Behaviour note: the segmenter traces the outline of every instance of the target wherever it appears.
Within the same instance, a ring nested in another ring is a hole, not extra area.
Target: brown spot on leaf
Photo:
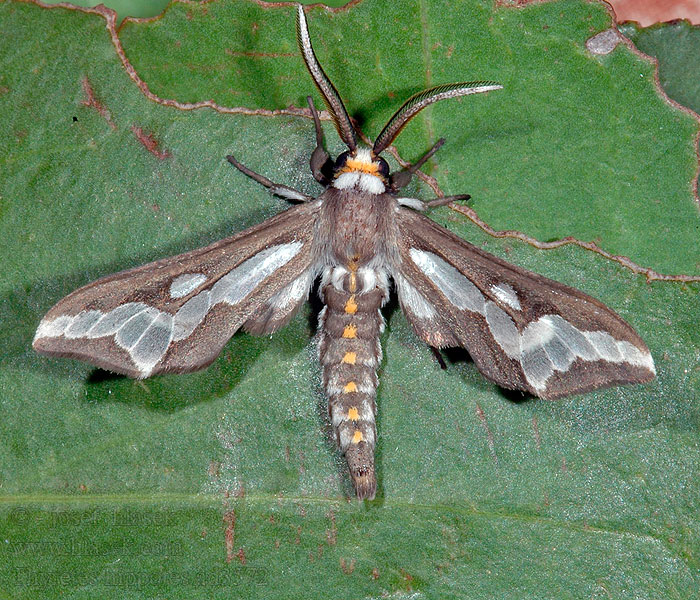
[[[533,415],[532,420],[532,426],[535,440],[538,451],[541,447],[541,438],[538,427],[537,417]]]
[[[352,558],[348,564],[345,559],[341,557],[340,562],[340,567],[344,574],[349,575],[353,573],[355,569],[356,560]]]
[[[326,538],[328,545],[334,546],[337,542],[337,536],[338,530],[336,524],[335,513],[331,510],[328,514],[328,518],[330,519],[331,523],[331,527],[328,529],[326,529]]]
[[[236,518],[235,511],[232,509],[224,513],[223,520],[225,527],[224,534],[225,538],[226,556],[226,563],[231,562],[234,557],[234,539]]]
[[[148,151],[160,160],[164,160],[172,156],[168,150],[162,151],[159,148],[159,144],[152,133],[147,133],[140,127],[132,124],[131,129],[135,136]]]
[[[112,119],[108,110],[96,96],[94,90],[86,76],[82,81],[82,86],[85,98],[82,102],[83,105],[95,109],[107,122],[113,130],[117,129],[116,125]]]
[[[484,412],[480,405],[476,402],[476,412],[481,424],[484,429],[487,436],[487,441],[490,452],[494,460],[494,462],[498,463],[498,459],[495,451],[495,447],[494,438],[492,433],[490,429]]]

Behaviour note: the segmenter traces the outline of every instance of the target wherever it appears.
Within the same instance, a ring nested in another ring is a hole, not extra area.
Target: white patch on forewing
[[[141,338],[141,337],[160,313],[157,309],[147,306],[146,308],[137,313],[124,323],[122,327],[117,331],[114,337],[117,345],[125,350],[130,351]]]
[[[654,375],[656,371],[653,360],[649,352],[644,352],[630,342],[617,340],[605,331],[580,331],[558,315],[546,315],[526,328],[521,339],[528,339],[527,344],[523,346],[521,360],[526,377],[533,387],[539,391],[546,389],[546,381],[554,371],[565,372],[577,358],[589,361],[603,360],[614,363],[624,362],[636,366],[648,369]],[[549,333],[539,339],[527,330],[540,327],[543,321],[548,323]]]
[[[209,290],[203,290],[180,307],[173,320],[173,341],[178,341],[189,337],[194,330],[202,321],[211,308],[211,294]]]
[[[485,302],[485,311],[484,315],[492,335],[498,344],[509,357],[517,360],[520,355],[520,335],[514,322],[508,314],[491,301]]]
[[[454,267],[435,254],[413,248],[409,251],[411,258],[418,267],[442,292],[450,302],[460,309],[485,314],[484,297],[475,285]]]
[[[401,305],[406,311],[406,309],[416,317],[420,319],[429,321],[435,319],[437,314],[433,306],[425,298],[408,280],[398,273],[395,273],[394,280],[396,285]]]
[[[625,362],[641,367],[646,368],[655,375],[656,373],[654,361],[650,353],[642,352],[638,347],[631,343],[626,341],[618,341],[617,344]]]
[[[264,280],[276,270],[288,262],[298,253],[302,246],[302,242],[297,241],[268,248],[260,252],[237,267],[216,282],[211,289],[211,300],[212,306],[222,302],[232,305],[237,304],[246,297]]]
[[[438,288],[453,305],[460,309],[475,312],[484,316],[494,340],[509,358],[519,361],[528,382],[538,393],[545,390],[547,381],[555,371],[566,372],[577,358],[587,361],[603,360],[615,363],[623,362],[646,369],[655,374],[655,367],[651,355],[627,341],[618,341],[605,331],[581,331],[559,315],[554,314],[544,315],[519,332],[512,318],[494,302],[485,299],[476,286],[454,267],[433,253],[411,248],[410,255],[415,264]],[[520,311],[521,307],[516,291],[509,285],[503,283],[492,286],[491,290],[497,299],[512,308]],[[410,301],[402,296],[402,287],[407,286],[404,294],[409,297],[414,289],[400,276],[395,278],[402,303],[411,307]]]
[[[521,310],[521,306],[516,291],[509,285],[505,283],[499,283],[501,284],[491,286],[491,291],[498,300],[516,310]]]
[[[177,299],[186,296],[207,280],[207,276],[200,273],[189,273],[187,274],[183,274],[175,278],[170,285],[170,294],[173,299]]]
[[[555,334],[555,330],[551,322],[551,318],[543,317],[527,326],[520,335],[520,352],[526,353],[544,345],[552,339]]]
[[[566,372],[577,358],[587,361],[603,360],[614,363],[624,362],[636,366],[645,368],[655,375],[655,366],[650,354],[641,350],[630,342],[617,340],[606,331],[581,331],[572,325],[559,315],[545,315],[524,329],[520,337],[521,355],[520,360],[527,380],[538,391],[544,391],[548,379],[555,371]]]
[[[64,336],[69,339],[74,339],[84,337],[89,330],[93,327],[102,316],[102,312],[97,310],[91,310],[87,311],[83,311],[77,315],[72,320],[63,333]]]
[[[150,372],[165,353],[172,339],[173,333],[173,317],[167,313],[160,312],[151,322],[133,346],[128,350],[134,362],[141,367],[142,370]]]
[[[63,335],[64,331],[73,321],[73,316],[64,315],[50,321],[42,320],[33,339],[56,337]]]
[[[106,313],[98,310],[83,311],[74,316],[62,315],[52,320],[42,320],[34,339],[64,336],[69,339],[87,338],[92,339],[113,335],[117,346],[127,351],[143,377],[147,377],[165,354],[171,342],[184,339],[190,335],[214,305],[220,302],[235,305],[247,297],[270,275],[297,255],[302,246],[302,242],[292,242],[268,248],[242,263],[223,277],[209,290],[204,290],[183,304],[174,316],[141,302],[125,303]],[[290,302],[293,295],[300,293],[297,280],[282,290],[288,292]],[[192,284],[191,278],[174,287],[178,291]]]

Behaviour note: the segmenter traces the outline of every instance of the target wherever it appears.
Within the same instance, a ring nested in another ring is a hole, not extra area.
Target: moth
[[[40,322],[32,347],[41,354],[79,359],[134,378],[201,370],[213,362],[232,335],[241,328],[253,334],[269,334],[286,325],[307,299],[316,280],[324,306],[319,316],[319,356],[330,418],[358,499],[374,499],[377,484],[374,463],[377,371],[382,355],[380,336],[385,326],[381,310],[394,287],[401,307],[419,338],[433,348],[465,347],[482,375],[497,385],[549,399],[618,384],[649,382],[655,375],[654,362],[644,341],[614,311],[582,292],[510,264],[471,245],[424,216],[425,209],[469,196],[452,196],[425,202],[399,194],[417,170],[445,140],[441,140],[411,169],[392,173],[382,154],[412,117],[425,107],[440,100],[496,90],[503,86],[488,81],[444,84],[414,95],[393,115],[370,149],[358,143],[356,130],[337,91],[321,67],[312,47],[304,11],[298,4],[296,24],[299,49],[347,150],[333,160],[323,147],[323,135],[318,115],[309,97],[317,143],[310,160],[312,175],[325,189],[317,199],[249,170],[232,156],[226,157],[235,167],[277,195],[297,204],[273,218],[207,247],[108,276],[75,291],[56,304]]]

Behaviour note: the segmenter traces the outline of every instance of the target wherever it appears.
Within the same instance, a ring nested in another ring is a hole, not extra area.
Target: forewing
[[[476,248],[419,213],[400,207],[398,214],[400,264],[396,265],[394,277],[402,306],[418,335],[429,344],[437,347],[460,346],[467,349],[480,371],[490,380],[505,388],[523,390],[544,398],[554,398],[617,384],[647,382],[655,377],[654,363],[647,347],[631,326],[605,305],[580,291],[515,266]]]
[[[206,247],[102,278],[75,291],[56,304],[41,321],[33,343],[34,349],[43,354],[80,359],[112,371],[140,378],[164,372],[188,372],[204,368],[216,358],[227,341],[243,325],[257,332],[269,332],[285,323],[308,295],[308,288],[313,278],[313,225],[320,205],[317,201],[296,206],[256,226]]]

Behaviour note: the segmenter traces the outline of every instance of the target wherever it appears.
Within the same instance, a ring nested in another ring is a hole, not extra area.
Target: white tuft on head
[[[362,146],[357,148],[355,154],[354,159],[364,163],[371,164],[374,162],[372,156],[370,148]]]
[[[379,177],[368,173],[350,172],[346,172],[339,175],[333,182],[333,187],[341,190],[350,189],[354,187],[366,192],[377,195],[384,193],[385,189],[385,185]]]

